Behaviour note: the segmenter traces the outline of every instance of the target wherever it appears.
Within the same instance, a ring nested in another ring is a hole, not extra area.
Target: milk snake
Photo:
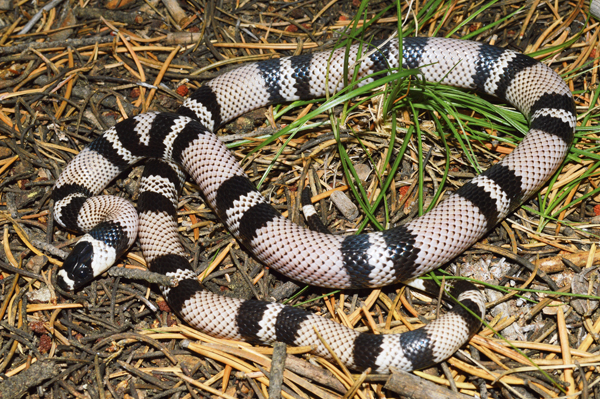
[[[422,217],[380,233],[338,236],[305,229],[284,219],[257,191],[235,159],[212,131],[248,111],[271,104],[325,96],[343,89],[344,62],[352,73],[360,47],[353,45],[345,61],[345,49],[270,60],[246,65],[213,79],[194,92],[176,114],[148,112],[120,122],[86,147],[66,166],[54,188],[54,216],[60,226],[85,233],[58,274],[58,284],[65,289],[78,288],[108,268],[135,241],[139,211],[139,238],[150,270],[178,278],[177,288],[160,287],[171,308],[193,327],[217,337],[270,344],[279,340],[291,345],[313,345],[316,355],[330,356],[315,334],[315,327],[344,364],[353,369],[387,373],[391,367],[408,370],[426,367],[452,355],[479,327],[485,309],[483,295],[469,283],[448,284],[449,291],[463,303],[421,329],[398,335],[360,334],[337,323],[296,308],[274,303],[226,298],[205,291],[190,266],[178,238],[175,208],[183,176],[177,164],[193,177],[209,205],[243,246],[262,263],[293,279],[316,286],[346,289],[382,286],[409,281],[449,261],[468,248],[542,186],[562,162],[572,141],[576,120],[573,97],[567,85],[552,69],[520,53],[474,42],[437,38],[404,38],[402,45],[402,67],[419,70],[425,80],[484,92],[513,104],[530,120],[530,129],[518,148],[465,185]],[[124,169],[144,157],[158,158],[145,167],[137,209],[123,199],[96,195]],[[399,40],[377,43],[378,48],[364,46],[366,54],[358,58],[360,85],[371,83],[375,72],[398,68]]]

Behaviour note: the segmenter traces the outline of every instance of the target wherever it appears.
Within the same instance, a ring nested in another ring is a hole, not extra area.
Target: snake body
[[[451,294],[463,303],[421,329],[398,335],[363,334],[303,310],[274,303],[221,297],[204,290],[190,266],[178,238],[175,208],[183,176],[178,164],[196,181],[209,205],[243,246],[264,264],[295,280],[317,286],[347,289],[382,286],[413,279],[447,262],[468,248],[542,186],[563,161],[572,142],[576,119],[573,97],[566,83],[550,68],[520,53],[474,42],[436,38],[405,38],[402,43],[402,67],[420,70],[424,79],[487,93],[514,104],[530,121],[530,129],[518,148],[465,185],[422,217],[382,232],[341,236],[304,229],[282,217],[255,188],[233,156],[212,132],[223,124],[250,110],[270,104],[324,96],[344,88],[344,62],[352,73],[357,63],[361,85],[372,83],[374,73],[398,67],[400,50],[397,39],[378,44],[378,48],[357,60],[358,46],[352,46],[345,61],[345,49],[248,64],[209,81],[186,100],[177,113],[145,113],[120,122],[85,148],[68,164],[54,186],[54,218],[63,227],[85,233],[58,274],[58,284],[66,289],[76,289],[104,271],[135,241],[139,211],[139,238],[150,270],[177,278],[177,287],[160,287],[171,308],[193,327],[216,337],[264,343],[279,341],[298,346],[313,345],[315,353],[329,358],[329,352],[315,334],[316,329],[342,362],[353,369],[388,373],[390,366],[407,370],[422,368],[450,357],[479,327],[485,309],[483,295],[468,282],[449,284]],[[96,195],[125,168],[144,157],[157,158],[145,166],[137,212],[125,199]]]

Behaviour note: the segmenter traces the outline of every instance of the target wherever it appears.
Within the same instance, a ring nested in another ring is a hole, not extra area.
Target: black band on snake
[[[409,281],[448,262],[472,245],[543,185],[563,161],[572,142],[576,119],[573,97],[564,81],[548,67],[520,53],[473,42],[435,38],[407,38],[403,39],[402,67],[420,70],[425,80],[484,92],[513,104],[530,120],[530,129],[520,145],[510,154],[465,185],[421,218],[379,233],[339,236],[305,229],[284,219],[253,186],[231,153],[212,132],[221,125],[249,111],[270,104],[324,96],[343,89],[345,61],[353,72],[359,47],[354,46],[344,61],[345,49],[279,59],[250,64],[224,74],[205,84],[186,101],[176,114],[150,112],[122,121],[95,140],[67,165],[54,188],[55,218],[62,227],[86,233],[59,272],[58,283],[67,290],[79,287],[106,270],[134,242],[138,229],[136,209],[124,199],[96,195],[129,165],[145,157],[162,159],[146,165],[139,203],[139,235],[143,252],[151,270],[179,279],[176,288],[160,287],[170,306],[191,326],[217,337],[270,344],[276,340],[299,346],[314,345],[314,353],[329,358],[329,353],[316,336],[314,326],[345,365],[359,371],[370,367],[374,372],[387,373],[390,367],[409,370],[425,367],[448,358],[478,330],[481,321],[465,309],[484,317],[484,295],[467,282],[450,283],[450,293],[463,303],[421,329],[398,335],[362,334],[309,312],[275,303],[239,300],[218,296],[203,289],[186,258],[178,237],[175,208],[182,179],[179,165],[194,178],[210,206],[240,243],[260,261],[290,278],[312,285],[345,289],[382,286]],[[396,39],[359,58],[361,85],[373,82],[372,73],[398,68],[399,47]]]

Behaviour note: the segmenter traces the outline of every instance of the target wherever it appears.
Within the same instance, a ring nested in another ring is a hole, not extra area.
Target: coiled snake
[[[484,296],[469,283],[455,283],[449,291],[463,303],[422,329],[399,335],[362,334],[309,312],[275,303],[224,298],[204,290],[190,267],[178,238],[175,208],[182,179],[178,164],[193,177],[211,207],[243,246],[264,264],[293,279],[312,285],[345,289],[382,286],[413,279],[447,262],[472,245],[545,183],[565,158],[573,137],[576,118],[572,94],[561,78],[548,67],[519,53],[474,42],[436,38],[404,38],[401,64],[405,68],[418,68],[425,80],[481,91],[510,102],[529,118],[531,128],[520,145],[510,154],[465,185],[427,214],[404,225],[369,234],[338,236],[307,230],[286,220],[260,195],[229,151],[212,132],[221,125],[255,108],[270,104],[325,96],[329,86],[331,94],[343,88],[344,49],[253,63],[224,74],[205,84],[186,100],[177,113],[146,113],[120,122],[85,148],[68,164],[54,186],[55,218],[62,227],[86,233],[58,273],[58,282],[64,289],[76,289],[104,271],[134,242],[138,230],[137,215],[139,211],[139,233],[142,249],[151,270],[179,279],[177,288],[160,287],[170,306],[191,326],[216,337],[265,343],[280,341],[293,345],[314,345],[316,354],[328,357],[329,353],[315,335],[315,326],[343,363],[356,370],[370,368],[379,373],[389,372],[389,366],[407,370],[422,368],[450,357],[479,327],[479,320],[466,309],[483,318]],[[143,157],[158,158],[145,167],[137,211],[124,199],[96,195],[123,170]],[[375,72],[398,67],[399,43],[393,39],[358,60],[361,84],[371,83]],[[351,47],[347,61],[352,71],[357,58],[358,46]]]

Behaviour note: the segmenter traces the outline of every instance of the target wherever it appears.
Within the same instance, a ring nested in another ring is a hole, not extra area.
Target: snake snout
[[[62,290],[69,291],[79,288],[91,281],[94,277],[94,273],[92,265],[94,254],[93,246],[90,242],[84,241],[80,241],[66,259],[63,263],[63,268],[57,273],[57,283]]]

